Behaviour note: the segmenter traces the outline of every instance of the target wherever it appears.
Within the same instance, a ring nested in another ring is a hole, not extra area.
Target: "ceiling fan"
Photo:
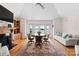
[[[41,3],[36,3],[36,5],[38,5],[42,8],[44,9],[45,8],[43,4]]]

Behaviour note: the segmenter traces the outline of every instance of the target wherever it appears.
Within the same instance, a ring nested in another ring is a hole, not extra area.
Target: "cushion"
[[[73,37],[72,34],[69,34],[69,38],[72,38]]]
[[[62,36],[62,33],[59,32],[59,36]]]
[[[63,37],[64,39],[68,38],[68,34],[67,34]]]
[[[62,33],[60,32],[55,32],[55,35],[60,36],[62,36]]]
[[[63,33],[62,35],[63,39],[65,35],[69,33]]]

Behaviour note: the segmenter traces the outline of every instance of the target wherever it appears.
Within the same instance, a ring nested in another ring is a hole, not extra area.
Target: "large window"
[[[38,33],[36,32],[41,31],[42,34],[46,34],[49,33],[49,25],[34,25],[30,24],[29,27],[31,28],[28,28],[32,30],[32,33]]]
[[[30,29],[34,28],[32,27],[34,26],[30,25]]]
[[[45,25],[40,25],[40,29],[41,33],[43,33],[44,35],[45,31]]]
[[[46,28],[46,32],[49,33],[49,26],[47,24]]]
[[[39,29],[39,26],[35,26],[35,29]]]

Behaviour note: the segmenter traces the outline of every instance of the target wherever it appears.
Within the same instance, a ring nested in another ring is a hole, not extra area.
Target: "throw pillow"
[[[62,38],[66,39],[68,36],[68,34],[67,34]]]
[[[69,38],[72,38],[72,35],[70,33]]]
[[[63,37],[68,33],[62,33],[62,37]]]

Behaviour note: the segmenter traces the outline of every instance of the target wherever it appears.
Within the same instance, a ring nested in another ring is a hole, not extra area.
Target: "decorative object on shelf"
[[[8,24],[8,27],[11,28],[12,27],[11,24]]]

